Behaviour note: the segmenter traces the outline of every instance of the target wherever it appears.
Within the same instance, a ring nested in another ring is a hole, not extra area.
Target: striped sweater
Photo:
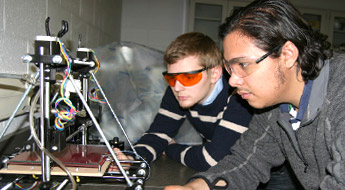
[[[195,105],[189,109],[182,109],[179,105],[170,87],[168,87],[162,100],[160,108],[154,120],[149,129],[135,144],[135,148],[139,155],[143,156],[150,162],[156,159],[164,152],[171,158],[185,165],[198,171],[205,171],[211,166],[215,165],[226,155],[230,154],[230,148],[245,130],[246,131],[252,116],[249,105],[237,95],[231,95],[233,89],[228,85],[226,80],[223,76],[223,90],[219,93],[217,97],[211,104],[204,106],[200,104]],[[204,141],[203,145],[193,145],[193,146],[175,143],[169,145],[169,142],[174,138],[185,119],[188,119],[193,126],[200,134]]]

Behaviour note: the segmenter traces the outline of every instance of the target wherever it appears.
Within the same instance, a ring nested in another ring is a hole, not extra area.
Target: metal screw
[[[146,163],[142,163],[141,162],[140,167],[145,168],[146,168]]]
[[[144,183],[143,179],[139,179],[136,181],[138,184],[142,184],[140,185],[144,184]]]
[[[32,59],[32,56],[29,55],[25,55],[20,58],[24,61],[22,62],[29,63],[31,60],[32,62],[33,57]]]
[[[145,176],[146,173],[144,169],[139,169],[137,173],[138,175]]]
[[[58,55],[55,55],[52,59],[53,63],[62,63],[62,57]]]
[[[30,150],[31,149],[31,145],[29,144],[28,143],[25,147],[26,150]]]
[[[135,186],[135,190],[143,190],[142,186],[140,185],[139,184],[136,188]]]

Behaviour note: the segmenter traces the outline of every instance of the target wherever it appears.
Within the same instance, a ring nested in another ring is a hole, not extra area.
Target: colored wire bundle
[[[61,39],[58,39],[60,47],[61,52],[65,60],[66,60],[67,66],[64,77],[63,78],[62,83],[60,87],[60,93],[61,97],[65,97],[64,93],[65,89],[65,84],[66,86],[67,79],[70,74],[71,68],[71,64],[70,59],[61,41],[59,40]]]
[[[27,190],[31,190],[35,188],[39,183],[38,181],[35,181],[31,186],[27,188],[23,188],[20,184],[16,183],[15,184],[16,187],[20,189]]]
[[[91,89],[91,90],[88,94],[89,99],[94,102],[102,103],[106,103],[105,100],[100,99],[98,96],[98,92],[100,91],[98,87],[96,86]],[[95,50],[91,50],[91,52],[92,52],[96,62],[96,68],[93,73],[96,74],[100,67],[100,63],[94,51]],[[93,78],[91,77],[93,76],[90,76],[90,80],[93,82],[95,82]]]
[[[102,99],[101,100],[98,96],[98,92],[100,91],[98,87],[96,86],[92,88],[88,95],[89,99],[94,102],[102,103],[106,103],[106,101]]]
[[[75,116],[77,113],[76,109],[70,100],[66,98],[59,98],[56,100],[55,107],[56,112],[55,117],[56,115],[55,122],[55,127],[60,130],[63,130],[64,128],[64,124],[66,124],[68,120],[69,121],[73,121],[75,118]],[[69,109],[68,109],[60,111],[58,108],[58,106],[61,101],[64,101],[65,104],[71,108]]]
[[[59,130],[64,130],[64,126],[68,121],[72,121],[75,119],[75,115],[79,113],[78,112],[73,104],[65,95],[65,89],[68,77],[70,75],[71,69],[71,62],[69,57],[60,39],[58,39],[59,44],[61,53],[66,61],[67,65],[63,79],[60,88],[60,95],[61,97],[56,100],[55,105],[55,112],[56,110],[55,119],[55,128]],[[58,106],[63,100],[64,104],[64,105],[70,107],[65,110],[60,110],[59,111]]]
[[[61,98],[57,99],[55,103],[55,112],[56,110],[54,125],[55,123],[55,128],[59,130],[64,130],[64,125],[69,121],[73,121],[78,113],[78,112],[73,104],[65,95],[65,90],[68,77],[70,75],[71,69],[71,60],[68,55],[66,51],[62,42],[58,39],[59,44],[61,53],[64,59],[66,60],[67,66],[60,88],[60,94]],[[90,92],[88,96],[89,96],[90,100],[96,102],[101,103],[105,103],[105,101],[98,98],[97,92],[100,90],[96,87],[94,87]],[[98,71],[100,67],[100,63],[93,50],[90,51],[94,54],[93,55],[96,63],[96,69],[92,72],[95,73]],[[65,106],[70,107],[65,110],[62,110],[58,109],[58,105],[63,101]],[[91,77],[90,76],[91,81],[93,81]]]

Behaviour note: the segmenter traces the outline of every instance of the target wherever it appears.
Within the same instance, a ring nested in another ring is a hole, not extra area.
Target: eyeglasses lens
[[[168,73],[164,75],[164,77],[167,82],[171,87],[175,87],[176,81],[177,80],[183,85],[189,87],[187,86],[192,86],[196,84],[200,81],[202,77],[202,73],[200,72],[198,73],[190,74],[190,73],[172,74],[168,74]]]
[[[251,74],[256,71],[258,67],[258,63],[262,62],[264,60],[273,53],[277,51],[281,48],[283,44],[282,44],[278,46],[277,46],[259,58],[255,60],[247,61],[240,63],[229,63],[228,61],[224,60],[223,59],[224,65],[224,66],[229,74],[231,75],[234,74],[239,77],[242,78],[247,76]]]

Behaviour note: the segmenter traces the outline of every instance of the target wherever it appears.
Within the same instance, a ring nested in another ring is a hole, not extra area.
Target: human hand
[[[126,155],[118,148],[114,148],[114,153],[115,151],[116,157],[120,160],[128,160],[132,161],[135,159],[131,156]]]
[[[176,142],[173,138],[169,143],[168,145],[175,144]],[[166,155],[165,150],[162,154],[162,155]]]
[[[199,178],[196,179],[183,186],[175,185],[170,185],[165,187],[164,190],[209,190],[209,188],[207,184],[203,179]]]
[[[135,159],[131,156],[128,156],[123,153],[120,149],[116,148],[113,149],[115,153],[118,160],[121,161],[132,161]],[[117,165],[116,165],[114,161],[113,161],[109,167],[108,171],[110,172],[114,172],[119,171],[119,169]],[[124,169],[129,169],[129,168],[131,165],[131,163],[122,162],[121,165]]]
[[[171,186],[167,186],[163,189],[166,190],[193,190],[193,189],[188,187],[175,185],[169,185]]]
[[[173,139],[169,142],[169,146],[171,144],[175,144],[177,142]]]

